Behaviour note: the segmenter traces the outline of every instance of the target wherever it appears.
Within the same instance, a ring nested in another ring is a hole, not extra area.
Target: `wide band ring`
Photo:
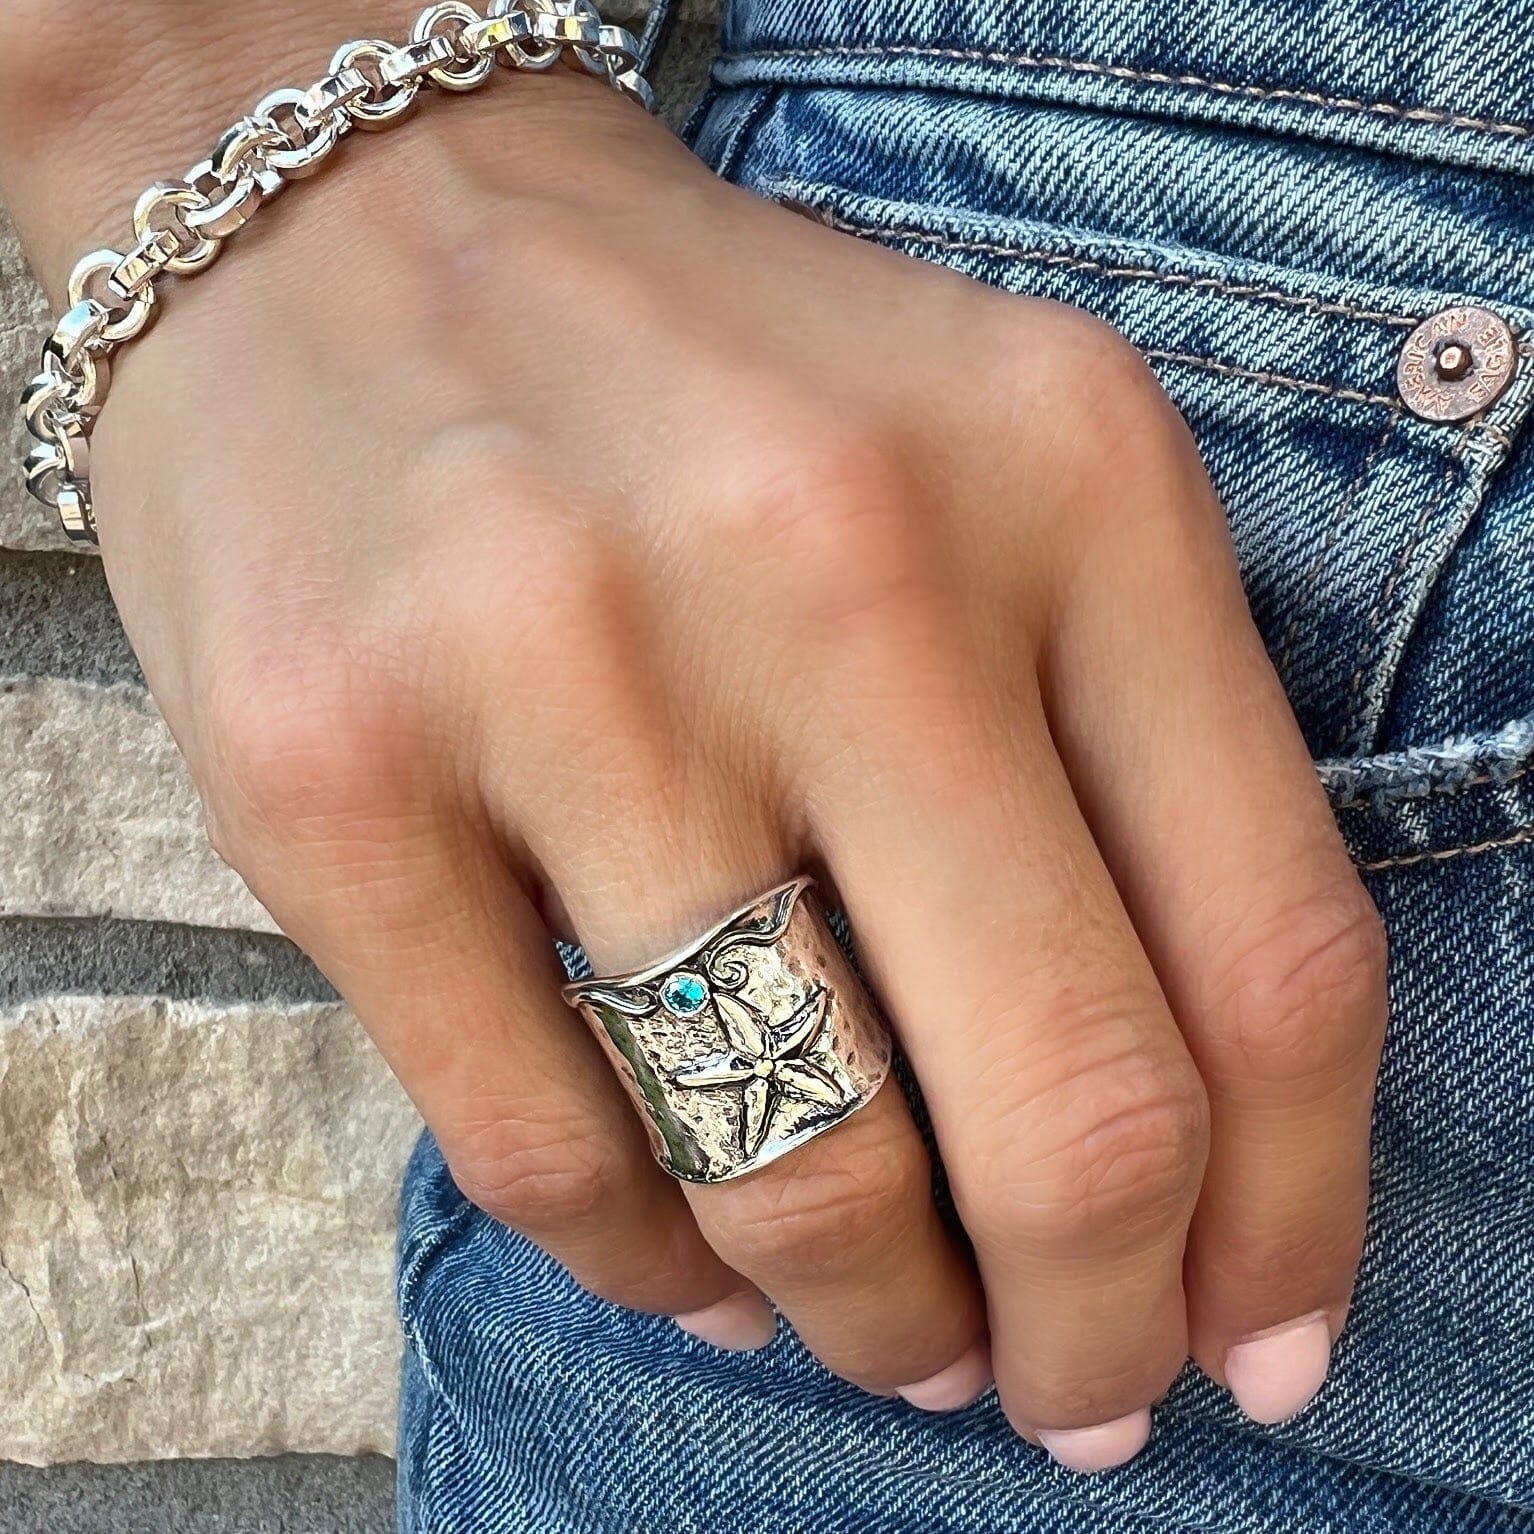
[[[840,1123],[871,1100],[890,1072],[891,1040],[871,997],[837,942],[811,879],[800,878],[768,892],[732,914],[691,945],[638,972],[575,982],[564,988],[565,1000],[588,1020],[643,1115],[660,1165],[679,1179],[707,1183],[723,1181],[760,1168]]]

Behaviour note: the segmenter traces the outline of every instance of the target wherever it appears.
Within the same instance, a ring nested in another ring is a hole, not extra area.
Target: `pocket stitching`
[[[1508,774],[1501,775],[1489,769],[1458,780],[1433,785],[1421,793],[1403,793],[1387,799],[1386,803],[1406,803],[1415,802],[1428,795],[1445,794],[1456,794],[1466,789],[1492,785],[1501,788],[1520,781],[1534,769],[1534,765],[1525,765]],[[1377,808],[1373,798],[1362,797],[1331,806],[1335,812],[1341,812]]]
[[[1396,407],[1400,402],[1393,396],[1344,387],[1266,370],[1251,368],[1201,354],[1146,348],[1141,354],[1151,361],[1195,367],[1248,382],[1318,394],[1345,402],[1373,406]]]
[[[1475,735],[1450,736],[1436,745],[1413,747],[1372,757],[1324,759],[1314,765],[1334,812],[1364,809],[1382,810],[1484,786],[1506,788],[1534,772],[1534,714],[1512,719],[1496,731]]]
[[[1206,289],[1241,298],[1269,301],[1310,312],[1399,327],[1416,326],[1418,318],[1360,309],[1339,301],[1227,283],[1217,277],[1160,272],[1152,268],[1117,267],[1061,252],[951,236],[918,225],[882,224],[855,219],[829,205],[798,196],[788,183],[764,187],[763,193],[812,215],[826,227],[856,238],[893,245],[912,244],[969,254],[991,254],[1004,259],[1089,272],[1116,280],[1148,280],[1176,286]],[[1150,361],[1195,367],[1265,386],[1288,388],[1357,404],[1400,410],[1400,400],[1396,396],[1339,386],[1271,371],[1249,368],[1203,354],[1144,348],[1141,353]],[[1479,430],[1505,448],[1511,445],[1506,433],[1486,420],[1472,420],[1460,432],[1461,437]]]
[[[1422,317],[1391,312],[1370,310],[1341,301],[1230,282],[1214,276],[1160,271],[1150,267],[1114,266],[1085,257],[1042,248],[950,236],[918,225],[883,225],[855,219],[827,205],[810,203],[803,205],[828,227],[860,237],[898,240],[973,254],[988,254],[1041,265],[1083,271],[1119,280],[1145,280],[1172,286],[1212,290],[1231,296],[1273,303],[1318,315],[1332,315],[1408,329],[1416,328]]]
[[[1437,489],[1424,506],[1379,590],[1371,607],[1354,669],[1350,677],[1346,704],[1348,715],[1344,738],[1348,741],[1356,740],[1363,729],[1361,688],[1384,623],[1386,606],[1439,511],[1448,501],[1457,471],[1464,465],[1464,450],[1477,424],[1472,422],[1462,429],[1451,449]]]
[[[1221,81],[1194,74],[1175,74],[1062,56],[909,44],[874,44],[766,49],[722,54],[720,63],[848,57],[853,58],[907,57],[947,59],[960,62],[1000,64],[1020,69],[1066,71],[1137,83],[1198,89],[1229,97],[1315,106],[1401,121],[1522,139],[1534,139],[1534,126],[1474,116],[1436,107],[1406,107],[1394,103],[1328,95],[1290,88]]]
[[[733,180],[745,155],[749,150],[763,121],[781,93],[778,87],[764,88],[759,97],[749,105],[728,136],[717,157],[716,174],[727,180]]]
[[[1509,834],[1493,839],[1441,849],[1399,855],[1358,865],[1360,872],[1375,872],[1419,865],[1425,863],[1449,861],[1462,857],[1473,856],[1534,842],[1534,822],[1522,824]]]

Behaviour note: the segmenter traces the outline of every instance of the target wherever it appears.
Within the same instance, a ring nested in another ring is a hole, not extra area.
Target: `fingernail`
[[[1056,1461],[1068,1469],[1082,1473],[1094,1473],[1124,1464],[1140,1452],[1148,1441],[1152,1419],[1148,1409],[1143,1409],[1104,1424],[1072,1430],[1038,1430],[1037,1436],[1041,1444]]]
[[[1325,1312],[1316,1312],[1263,1332],[1230,1348],[1225,1360],[1226,1383],[1246,1417],[1259,1424],[1277,1424],[1295,1415],[1312,1400],[1326,1377],[1330,1361],[1331,1335]]]
[[[923,1410],[937,1412],[953,1411],[970,1405],[986,1392],[993,1380],[989,1342],[979,1342],[972,1347],[955,1362],[926,1380],[896,1389],[896,1394],[910,1404]]]
[[[733,1295],[709,1307],[674,1317],[675,1324],[683,1331],[718,1348],[733,1351],[751,1351],[765,1346],[772,1341],[776,1331],[776,1316],[763,1297],[755,1293],[747,1292]]]

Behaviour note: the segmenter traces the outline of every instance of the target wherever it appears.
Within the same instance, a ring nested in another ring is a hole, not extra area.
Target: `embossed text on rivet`
[[[1403,404],[1416,416],[1435,422],[1455,422],[1469,419],[1492,405],[1506,389],[1515,374],[1518,360],[1517,339],[1501,316],[1480,306],[1464,305],[1445,309],[1427,318],[1413,330],[1402,347],[1397,366],[1397,386]]]

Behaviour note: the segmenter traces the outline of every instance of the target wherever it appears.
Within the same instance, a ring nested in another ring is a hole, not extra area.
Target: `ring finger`
[[[753,1281],[779,1305],[807,1346],[833,1371],[871,1391],[898,1392],[918,1406],[943,1410],[969,1403],[990,1380],[983,1304],[974,1271],[944,1226],[933,1199],[931,1163],[900,1091],[892,1083],[844,1121],[770,1164],[726,1183],[682,1185],[704,1238],[727,1264]],[[700,774],[691,781],[674,760],[648,773],[631,756],[625,782],[639,811],[601,805],[592,827],[625,824],[624,837],[571,835],[566,821],[555,844],[534,848],[599,973],[634,969],[671,950],[794,870],[788,839],[767,808],[725,798],[734,775]]]

